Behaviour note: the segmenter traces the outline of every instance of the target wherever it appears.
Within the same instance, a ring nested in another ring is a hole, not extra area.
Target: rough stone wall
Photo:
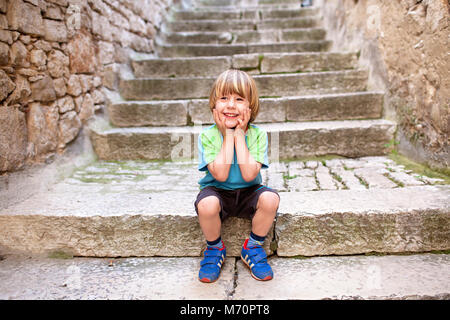
[[[113,89],[116,79],[114,75],[118,65],[128,63],[131,52],[153,53],[153,39],[171,0],[0,0],[0,172],[13,171],[23,168],[26,164],[38,162],[51,162],[57,153],[63,153],[69,143],[76,139],[84,124],[97,111],[102,111],[105,98],[101,90],[103,86]]]
[[[450,58],[449,27],[450,5],[449,0],[315,0],[323,3],[322,12],[329,31],[328,37],[334,41],[334,49],[354,50],[360,52],[360,63],[370,69],[370,89],[380,89],[386,92],[384,109],[386,118],[396,120],[400,127],[398,133],[399,151],[419,162],[426,163],[432,167],[448,168],[450,161],[449,133],[450,129]]]

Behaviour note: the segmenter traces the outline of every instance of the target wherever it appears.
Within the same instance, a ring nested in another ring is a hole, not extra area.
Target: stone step
[[[376,119],[382,117],[383,98],[384,94],[380,92],[358,92],[354,93],[330,94],[310,96],[279,98],[260,98],[260,111],[254,123],[296,121],[318,121],[364,119]],[[207,99],[195,99],[191,100],[136,101],[109,101],[107,107],[109,119],[112,125],[118,127],[165,126],[178,126],[189,125],[191,122],[195,124],[213,124],[213,119],[209,107]]]
[[[190,5],[196,8],[204,6],[205,7],[227,7],[231,8],[236,7],[243,7],[266,6],[273,7],[271,6],[287,5],[291,5],[300,6],[300,5],[298,0],[193,0],[189,1]]]
[[[253,77],[257,85],[260,97],[289,96],[294,96],[310,94],[333,93],[339,93],[359,91],[365,91],[367,83],[367,70],[346,70],[342,71],[313,72],[307,73],[294,73],[263,75],[255,75]],[[156,100],[183,99],[204,98],[209,97],[210,91],[217,75],[213,77],[181,78],[150,78],[128,79],[121,79],[120,84],[120,93],[123,98],[127,100]]]
[[[174,44],[163,44],[158,39],[155,43],[155,49],[159,57],[181,57],[204,56],[220,56],[251,53],[284,52],[319,52],[328,51],[331,46],[331,41],[325,40],[302,41],[273,43],[249,44],[182,44],[178,45]]]
[[[260,43],[266,43],[293,42],[315,40],[325,40],[326,30],[319,28],[300,28],[298,29],[268,30],[254,31],[215,32],[161,32],[159,36],[162,43],[173,44],[241,44],[245,43],[249,44]]]
[[[314,17],[301,17],[297,18],[270,19],[260,20],[245,20],[241,19],[235,20],[191,20],[169,21],[164,22],[161,28],[162,32],[176,32],[199,31],[223,31],[227,32],[231,31],[248,30],[286,29],[299,28],[307,28],[320,27],[321,23],[319,19]]]
[[[353,69],[357,67],[357,53],[321,52],[308,52],[306,53],[272,53],[250,54],[242,54],[230,56],[202,57],[176,58],[157,58],[134,60],[132,62],[133,71],[136,78],[163,78],[186,77],[204,77],[219,74],[225,70],[231,68],[250,70],[253,75],[261,73],[302,72],[335,71],[349,69]]]
[[[241,300],[309,300],[328,299],[339,300],[384,299],[388,300],[397,299],[450,299],[450,284],[448,273],[450,266],[450,254],[430,254],[409,255],[312,257],[307,259],[279,258],[268,258],[275,274],[273,280],[266,282],[260,282],[253,279],[241,260],[230,257],[226,259],[219,279],[212,285],[201,283],[197,278],[201,257],[155,258],[120,258],[116,259],[94,258],[76,258],[63,259],[18,255],[5,255],[1,263],[2,269],[0,276],[0,300],[135,300],[171,300],[170,308],[165,308],[165,316],[172,319],[179,318],[183,309],[199,303],[185,302],[173,302],[177,300],[203,300],[201,304],[202,308],[214,308],[211,319],[225,313],[225,306],[231,309],[233,303],[227,300],[239,300],[240,310],[250,310],[251,305]],[[259,306],[262,315],[266,305],[273,318],[287,316],[298,309],[297,303],[287,305],[291,307],[273,308],[279,304],[270,305],[267,301]],[[216,299],[212,305],[205,300]],[[148,303],[140,306],[148,308]],[[237,312],[237,304],[233,311]]]
[[[153,256],[200,256],[205,243],[193,205],[197,191],[137,191],[133,189],[134,182],[123,183],[118,190],[116,184],[106,183],[100,184],[90,183],[76,184],[64,181],[41,193],[37,193],[24,201],[0,210],[0,245],[3,252],[21,251],[34,254],[45,254],[61,252],[75,256],[108,257]],[[276,252],[279,257],[357,254],[375,252],[387,253],[420,252],[436,250],[448,250],[450,246],[450,224],[449,185],[438,185],[356,190],[338,190],[299,192],[280,192],[279,214],[265,244],[268,253]],[[241,245],[250,232],[250,221],[234,218],[225,221],[222,227],[222,236],[227,246],[227,256],[239,256]],[[147,177],[151,180],[158,181],[171,177],[161,174]],[[196,181],[191,181],[187,184],[195,185]]]
[[[268,132],[270,144],[269,157],[276,160],[280,159],[297,158],[310,156],[337,155],[348,157],[372,156],[386,154],[388,149],[384,146],[393,138],[396,126],[394,122],[382,119],[377,120],[356,120],[272,123],[257,124]],[[203,126],[161,127],[111,128],[107,122],[98,120],[90,124],[90,136],[95,151],[100,160],[125,160],[142,159],[149,160],[183,158],[191,158],[196,154],[197,138]]]
[[[305,17],[316,16],[319,12],[317,8],[279,9],[268,8],[264,9],[256,9],[244,8],[238,9],[234,8],[230,10],[214,10],[208,9],[201,11],[197,9],[192,10],[182,9],[177,9],[173,8],[169,14],[168,19],[169,21],[178,20],[176,21],[185,20],[240,20],[238,19],[247,20],[256,20]]]
[[[298,3],[298,0],[194,0],[191,1],[192,5],[197,6],[249,6],[266,5],[283,4],[287,4]]]

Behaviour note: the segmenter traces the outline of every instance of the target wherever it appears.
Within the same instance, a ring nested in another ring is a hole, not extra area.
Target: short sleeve
[[[219,153],[221,149],[221,140],[220,136],[214,135],[209,135],[203,132],[199,135],[198,142],[199,161],[198,170],[201,171],[206,171],[209,163],[213,162]]]
[[[258,129],[255,134],[248,138],[247,144],[248,144],[249,153],[251,154],[255,161],[262,163],[262,168],[269,168],[268,153],[268,135],[264,130]]]

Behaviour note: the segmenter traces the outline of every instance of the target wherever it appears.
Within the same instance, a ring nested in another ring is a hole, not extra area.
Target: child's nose
[[[230,98],[229,101],[229,106],[234,106],[235,100],[234,102],[234,98]]]

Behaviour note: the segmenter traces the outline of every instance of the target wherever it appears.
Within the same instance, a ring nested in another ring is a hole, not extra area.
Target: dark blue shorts
[[[198,213],[197,204],[204,198],[210,196],[215,196],[219,199],[220,207],[221,207],[220,216],[222,221],[229,217],[236,217],[248,219],[252,219],[256,211],[256,208],[259,197],[264,191],[273,192],[279,196],[278,192],[275,190],[263,185],[256,185],[246,188],[231,190],[226,190],[211,186],[206,187],[200,191],[194,204],[196,212]]]

